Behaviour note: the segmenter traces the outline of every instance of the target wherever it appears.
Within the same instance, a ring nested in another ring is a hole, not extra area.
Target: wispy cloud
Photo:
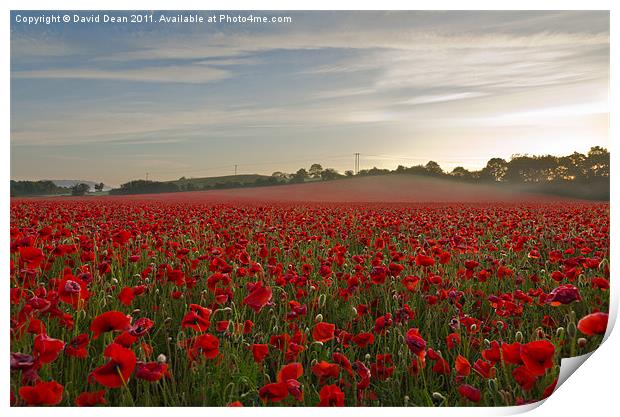
[[[190,65],[186,66],[172,65],[171,66],[153,67],[147,67],[135,69],[120,69],[114,70],[92,69],[75,69],[71,68],[63,69],[36,70],[26,71],[15,71],[11,74],[13,78],[36,78],[59,79],[119,80],[120,81],[146,82],[182,83],[199,84],[222,80],[231,76],[231,72],[222,69],[209,67],[202,65]]]

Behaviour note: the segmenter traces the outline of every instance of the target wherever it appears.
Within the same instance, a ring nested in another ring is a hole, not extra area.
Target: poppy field
[[[220,202],[125,197],[121,198],[14,199],[11,203],[10,303],[11,321],[11,404],[17,406],[509,406],[538,401],[554,392],[561,358],[580,355],[596,349],[605,334],[609,301],[609,203],[569,202],[402,204]]]

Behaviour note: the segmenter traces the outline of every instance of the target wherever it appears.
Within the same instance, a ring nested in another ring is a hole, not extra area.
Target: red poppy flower
[[[543,392],[542,399],[548,398],[555,390],[558,382],[558,378],[556,376],[556,379],[549,384],[545,389]]]
[[[34,338],[33,356],[42,363],[50,363],[54,361],[58,356],[65,346],[65,342],[60,340],[51,338],[44,334],[40,334]]]
[[[127,348],[129,348],[136,342],[138,338],[132,335],[127,331],[122,332],[122,333],[115,337],[113,342]]]
[[[66,356],[82,358],[86,358],[88,355],[87,348],[89,341],[89,336],[86,334],[80,334],[74,338],[65,346],[65,350],[64,352]]]
[[[345,396],[343,391],[336,385],[326,385],[322,387],[319,393],[320,397],[320,401],[318,406],[325,407],[344,407],[344,402]]]
[[[126,287],[121,290],[118,297],[120,302],[126,306],[130,306],[136,296],[143,294],[146,290],[146,285],[139,285],[141,286],[130,287]]]
[[[553,358],[555,351],[555,346],[550,342],[546,340],[540,340],[531,342],[521,345],[520,352],[522,361],[532,375],[537,376],[544,375],[547,369],[553,368]]]
[[[322,322],[318,322],[315,326],[313,330],[312,335],[315,340],[319,342],[326,342],[333,339],[335,330],[335,324],[328,323]]]
[[[340,371],[340,367],[336,364],[332,364],[325,361],[321,361],[313,365],[311,369],[312,373],[319,379],[319,384],[322,384],[324,380],[330,377],[338,378]]]
[[[467,376],[470,374],[471,370],[471,366],[469,362],[466,358],[459,354],[456,359],[455,362],[455,368],[457,375],[463,376]]]
[[[281,401],[288,397],[289,393],[288,386],[286,382],[279,382],[275,383],[271,383],[267,384],[260,388],[258,393],[261,400],[265,402],[273,402],[273,403]]]
[[[592,284],[593,288],[604,290],[608,290],[610,288],[610,284],[608,280],[604,278],[600,277],[596,277],[592,279]]]
[[[218,338],[210,334],[203,334],[198,336],[192,340],[188,353],[189,358],[193,361],[197,359],[201,355],[206,359],[213,359],[218,356],[219,352],[219,346],[220,342]]]
[[[608,321],[608,314],[601,312],[597,312],[588,315],[579,320],[577,327],[580,331],[586,335],[591,336],[599,334],[603,334],[606,332]]]
[[[297,380],[303,373],[303,368],[301,363],[294,362],[286,365],[282,367],[278,374],[277,379],[278,382],[285,382],[289,380]]]
[[[92,371],[89,377],[93,378],[102,385],[109,388],[116,388],[126,384],[134,370],[136,363],[136,357],[133,351],[118,344],[114,343],[105,348],[104,356],[109,358],[108,362]]]
[[[152,328],[154,324],[153,320],[147,318],[141,317],[132,324],[127,331],[128,334],[134,337],[141,337],[145,335]]]
[[[216,324],[216,330],[219,332],[224,332],[228,329],[230,321],[228,320],[221,320],[223,321],[218,321]]]
[[[579,291],[575,286],[568,284],[562,285],[554,289],[547,297],[546,302],[551,304],[553,306],[558,306],[562,304],[569,304],[575,301],[581,301],[581,297]]]
[[[458,389],[459,393],[462,397],[467,399],[473,402],[479,402],[481,399],[481,391],[476,388],[470,385],[466,384],[461,384]]]
[[[531,373],[526,366],[519,366],[513,370],[512,375],[516,382],[521,386],[523,390],[528,391],[533,387],[537,380],[537,376]]]
[[[117,311],[108,311],[97,316],[91,323],[90,329],[93,333],[93,339],[97,340],[101,333],[112,331],[126,330],[130,327],[131,318],[122,313]]]
[[[19,251],[21,260],[26,264],[27,268],[32,269],[37,268],[44,259],[44,255],[41,249],[30,246],[24,247],[19,247]]]
[[[461,339],[459,334],[457,333],[452,333],[447,336],[446,337],[446,342],[449,350],[453,349],[455,346],[461,343]]]
[[[423,355],[426,348],[426,342],[421,336],[417,328],[412,328],[407,331],[405,337],[405,341],[410,350],[416,355],[420,356]]]
[[[447,375],[450,374],[450,368],[449,364],[443,357],[439,357],[431,370],[435,373]]]
[[[401,281],[401,282],[407,289],[407,290],[412,292],[415,291],[416,287],[420,280],[420,278],[416,276],[408,275],[410,276],[405,276]]]
[[[368,332],[364,333],[360,333],[352,338],[352,340],[355,344],[361,348],[363,348],[374,342],[374,335],[371,333]]]
[[[170,378],[170,374],[168,370],[168,365],[164,363],[154,362],[137,362],[135,375],[137,379],[148,380],[146,381],[154,382],[158,381],[164,377]]]
[[[88,392],[84,392],[78,395],[75,401],[75,404],[80,407],[90,407],[95,406],[100,404],[106,406],[107,402],[104,397],[106,392],[105,390],[98,390],[100,391]]]
[[[213,311],[209,309],[196,304],[190,304],[189,307],[190,311],[184,316],[181,323],[183,328],[191,328],[196,331],[201,332],[205,331],[209,328],[210,324],[210,318]]]
[[[55,381],[51,381],[47,382],[38,382],[33,386],[24,386],[19,389],[19,396],[30,406],[39,406],[43,405],[48,406],[59,404],[62,400],[62,395],[64,390],[63,386]]]
[[[344,354],[337,352],[333,352],[332,357],[333,361],[338,364],[351,376],[353,376],[353,371],[351,363],[348,359]]]
[[[521,358],[521,344],[517,342],[510,344],[502,343],[501,347],[502,355],[502,360],[506,363],[512,364],[521,365],[523,362]]]
[[[494,368],[492,363],[481,360],[483,359],[478,359],[473,366],[474,371],[484,378],[493,378],[496,373],[496,369]]]
[[[262,283],[257,283],[252,289],[249,295],[244,298],[243,303],[249,306],[253,310],[258,313],[263,307],[269,303],[272,297],[272,292],[271,288],[262,286]]]
[[[500,349],[500,345],[498,341],[494,340],[495,341],[492,341],[489,349],[486,349],[482,351],[482,355],[484,359],[493,363],[499,362],[501,358]]]
[[[435,264],[435,262],[433,258],[429,256],[421,254],[418,254],[415,259],[416,265],[426,267],[431,266]]]
[[[227,404],[227,407],[243,407],[243,405],[240,401],[236,400],[238,401],[234,401]]]
[[[90,296],[87,286],[87,283],[81,279],[70,274],[63,277],[58,286],[59,299],[65,303],[70,304],[76,310],[79,306],[81,301],[87,300]]]
[[[250,346],[250,348],[252,352],[254,360],[257,363],[262,361],[268,354],[269,349],[267,344],[254,344]]]

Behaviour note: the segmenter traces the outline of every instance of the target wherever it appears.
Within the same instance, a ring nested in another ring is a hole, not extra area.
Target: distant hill
[[[358,177],[328,181],[320,181],[297,184],[188,192],[142,195],[138,198],[171,201],[192,201],[209,203],[234,202],[260,203],[265,202],[315,202],[392,203],[447,203],[462,202],[466,203],[477,202],[526,202],[565,201],[571,199],[563,196],[526,191],[519,187],[505,184],[475,184],[425,176],[391,174],[374,176]],[[121,198],[133,198],[129,196]]]
[[[191,178],[183,178],[176,180],[165,182],[173,183],[178,186],[180,190],[188,190],[188,184],[191,190],[192,186],[194,190],[200,190],[206,188],[213,188],[229,186],[237,186],[253,185],[257,180],[261,179],[266,181],[271,178],[271,176],[254,174],[241,174],[239,175],[234,175],[213,177]]]
[[[60,187],[69,188],[77,184],[82,183],[88,184],[90,187],[90,191],[94,191],[94,186],[100,182],[85,180],[65,180],[67,179],[59,180],[53,179],[49,181],[51,181],[56,185]],[[108,191],[113,187],[104,184],[103,191]]]

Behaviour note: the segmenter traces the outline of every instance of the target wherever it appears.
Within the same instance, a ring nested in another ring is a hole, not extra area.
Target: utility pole
[[[237,176],[237,170],[238,166],[236,163],[234,166],[234,175]]]
[[[150,173],[146,172],[146,181],[148,181],[149,174]]]
[[[359,160],[360,153],[355,153],[355,169],[354,167],[355,174],[356,176],[359,172],[359,167],[360,169]]]

